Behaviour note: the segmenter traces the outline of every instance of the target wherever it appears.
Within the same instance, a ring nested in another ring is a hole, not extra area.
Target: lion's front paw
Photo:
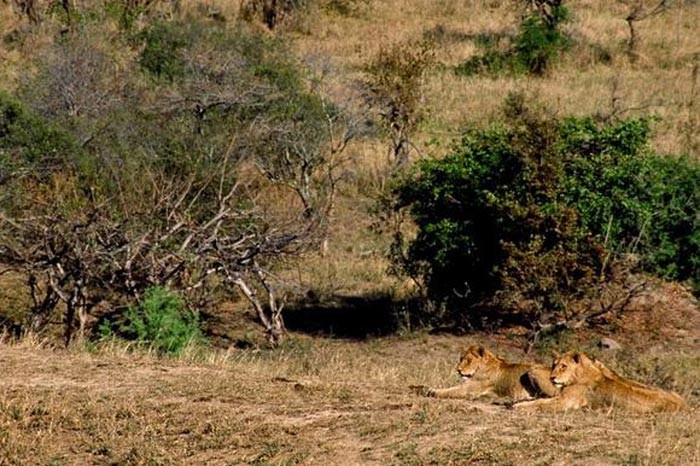
[[[423,396],[433,397],[437,395],[435,395],[435,390],[431,388],[424,385],[411,385],[409,387],[413,393]]]
[[[529,410],[538,406],[541,400],[531,400],[515,401],[510,403],[510,406],[507,406],[508,409],[526,411],[524,410]]]
[[[512,410],[516,409],[517,402],[510,400],[511,401],[506,401],[502,403],[499,404],[505,408],[505,409]]]

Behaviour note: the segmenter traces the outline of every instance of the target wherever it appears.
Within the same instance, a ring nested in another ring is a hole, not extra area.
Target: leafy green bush
[[[590,119],[569,119],[558,121],[522,105],[520,99],[510,98],[507,107],[508,124],[470,132],[442,159],[425,161],[395,186],[396,209],[409,208],[418,229],[416,237],[407,243],[400,236],[394,246],[394,263],[404,272],[423,280],[432,300],[445,305],[450,319],[461,320],[478,305],[495,305],[529,321],[568,312],[568,303],[594,292],[597,281],[605,276],[608,253],[614,258],[629,252],[639,253],[646,269],[669,278],[699,282],[700,240],[700,166],[685,159],[658,156],[648,148],[649,120],[631,119],[599,126]]]
[[[519,74],[528,73],[536,75],[544,74],[558,54],[570,45],[570,39],[560,30],[560,26],[566,22],[569,17],[568,10],[563,6],[553,7],[551,16],[546,18],[537,14],[532,14],[524,18],[510,48],[504,51],[492,50],[493,44],[485,43],[487,49],[485,53],[474,57],[456,67],[455,72],[460,75],[468,76],[481,73],[498,74],[504,73]]]
[[[5,167],[2,173],[6,175],[10,173],[9,166],[21,167],[35,176],[43,173],[62,161],[67,160],[79,150],[77,143],[65,132],[54,127],[30,112],[17,100],[5,93],[0,93],[0,167]]]
[[[161,22],[156,22],[141,34],[145,45],[141,53],[140,63],[142,67],[154,76],[171,81],[183,75],[185,70],[185,61],[180,51],[193,39],[186,34],[189,30],[175,23]]]
[[[152,287],[147,290],[140,305],[128,308],[125,317],[125,323],[116,330],[117,335],[151,346],[164,354],[178,354],[189,344],[203,341],[202,335],[196,315],[187,309],[181,297],[164,287]],[[105,321],[100,329],[104,337],[115,332],[111,323]]]
[[[645,269],[665,278],[690,281],[697,291],[700,284],[700,165],[684,157],[665,156],[654,153],[648,146],[651,120],[630,118],[613,125],[599,127],[592,119],[571,119],[561,123],[562,149],[568,160],[566,182],[562,189],[563,200],[577,209],[586,228],[614,254],[632,252],[640,255]]]

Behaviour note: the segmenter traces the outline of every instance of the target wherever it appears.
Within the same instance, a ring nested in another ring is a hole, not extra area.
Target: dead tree
[[[636,28],[636,23],[661,14],[670,8],[670,2],[667,0],[661,0],[653,6],[649,7],[645,4],[644,0],[617,0],[629,7],[629,11],[625,20],[628,26],[629,32],[629,37],[627,45],[627,53],[633,63],[639,59],[639,34]]]
[[[131,207],[130,222],[116,221],[123,213],[105,207],[106,203],[92,204],[70,215],[28,215],[7,219],[1,224],[3,244],[0,248],[0,261],[28,277],[28,285],[34,303],[26,325],[33,330],[42,330],[62,304],[65,342],[69,344],[76,328],[84,335],[89,311],[105,299],[113,306],[126,304],[137,299],[149,287],[159,285],[181,290],[186,298],[201,290],[211,290],[226,282],[237,286],[254,306],[271,342],[277,342],[284,334],[284,325],[281,315],[284,305],[283,294],[273,284],[274,276],[268,267],[281,257],[294,255],[314,244],[319,238],[317,218],[308,219],[303,216],[275,225],[257,207],[239,203],[251,187],[237,181],[221,192],[217,199],[217,208],[204,215],[195,213],[193,199],[205,189],[226,183],[219,177],[206,182],[208,186],[198,185],[189,180],[162,186],[154,204],[145,201],[140,212]],[[163,222],[147,222],[149,205],[152,214],[162,218]],[[228,176],[227,167],[222,164],[221,177]],[[110,199],[107,203],[118,204],[118,199]],[[155,213],[152,209],[154,205],[160,206]]]

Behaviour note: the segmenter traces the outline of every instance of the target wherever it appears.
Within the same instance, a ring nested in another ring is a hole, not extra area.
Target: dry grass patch
[[[114,347],[93,354],[4,345],[0,348],[4,376],[0,382],[0,456],[6,464],[473,464],[619,464],[694,464],[700,459],[698,409],[680,415],[638,416],[599,412],[578,412],[559,416],[515,413],[500,406],[455,400],[433,400],[413,394],[406,388],[412,384],[448,385],[454,383],[453,366],[465,338],[421,336],[411,338],[373,340],[368,343],[298,339],[276,351],[235,351],[187,360],[168,360],[117,352]],[[502,355],[517,352],[510,346],[495,345]],[[679,371],[673,377],[687,377]]]

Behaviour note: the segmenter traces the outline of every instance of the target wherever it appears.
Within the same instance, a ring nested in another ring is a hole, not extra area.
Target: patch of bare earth
[[[20,346],[0,345],[0,464],[259,464],[519,464],[698,464],[700,460],[700,414],[697,409],[678,415],[642,416],[600,412],[579,412],[562,415],[517,413],[489,403],[424,398],[409,391],[409,384],[449,385],[455,383],[453,369],[459,347],[475,339],[425,335],[408,339],[387,338],[364,343],[320,340],[299,340],[296,345],[273,351],[242,351],[223,354],[201,363],[158,359],[134,354],[79,353]],[[513,355],[512,348],[491,342],[497,352]]]
[[[629,338],[630,344],[634,342],[640,334],[644,335],[643,341],[648,340],[655,342],[668,343],[677,347],[700,348],[700,305],[697,300],[688,289],[678,283],[659,283],[652,289],[632,301],[629,309],[621,316],[621,333]]]

